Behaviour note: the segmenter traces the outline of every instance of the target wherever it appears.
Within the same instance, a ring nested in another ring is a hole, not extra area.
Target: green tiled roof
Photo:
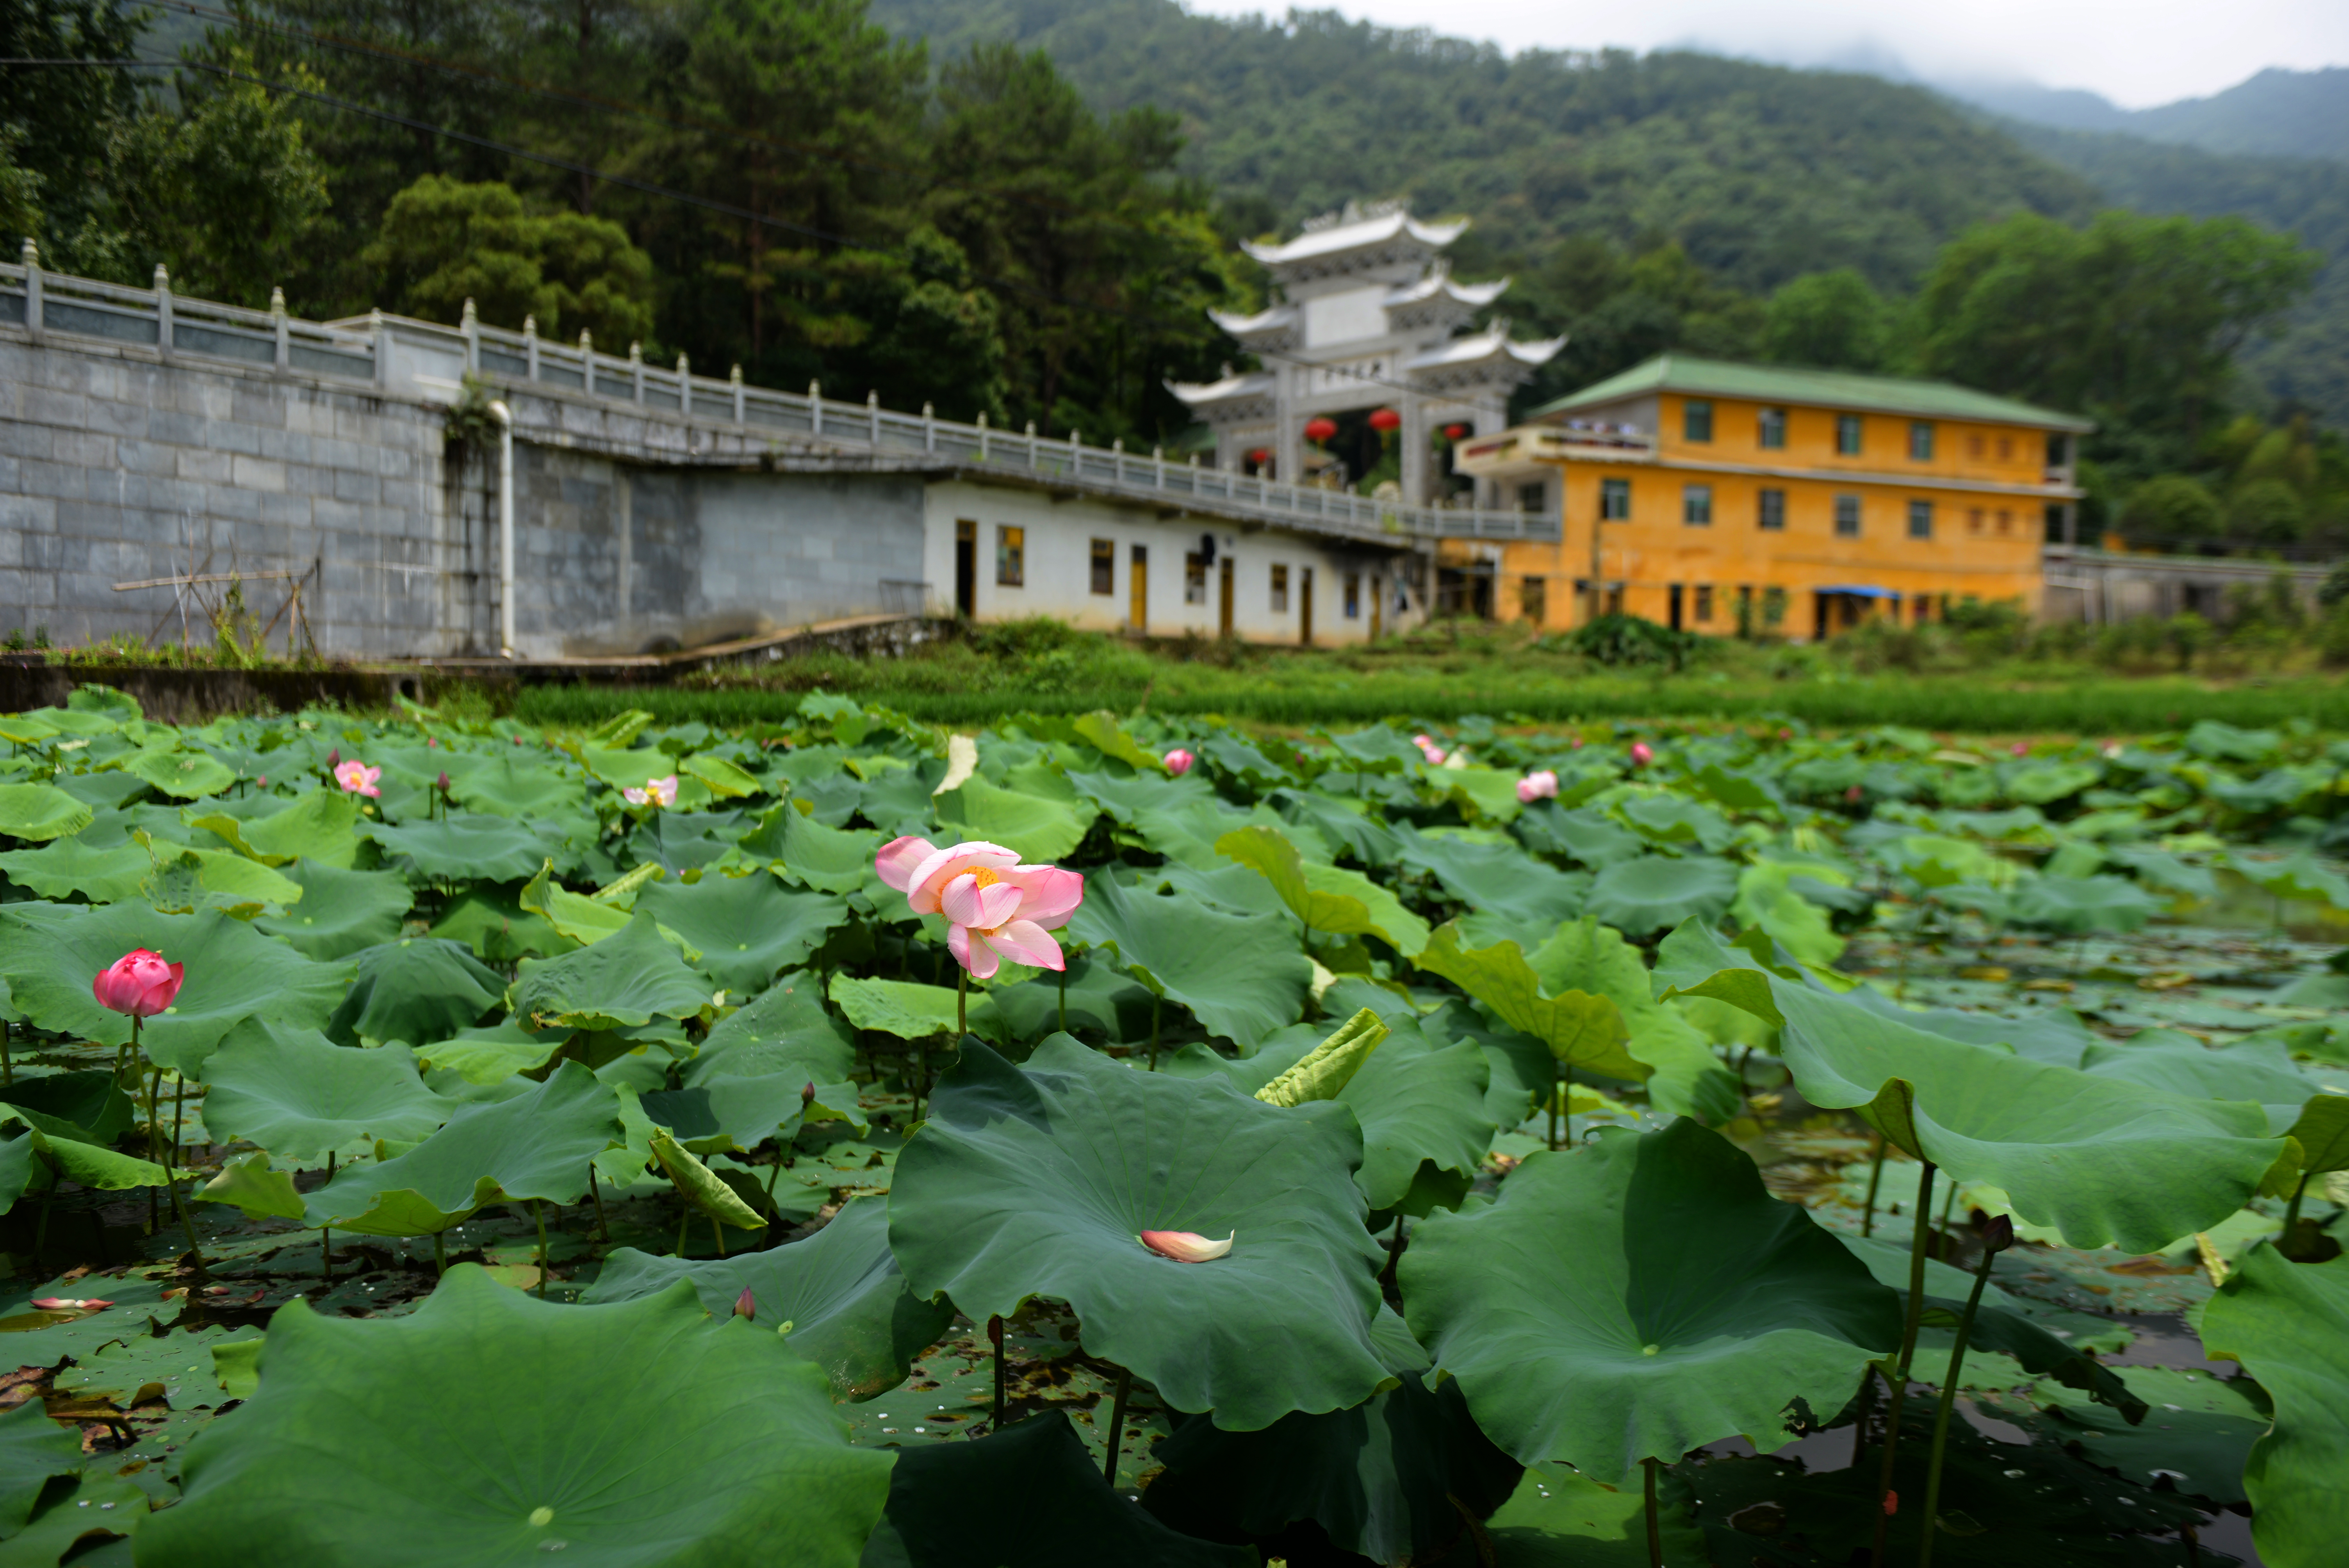
[[[2082,432],[2094,428],[2093,421],[1944,382],[1896,378],[1846,372],[1721,361],[1668,353],[1539,407],[1530,417],[1537,420],[1663,391],[1921,417],[2013,424]]]

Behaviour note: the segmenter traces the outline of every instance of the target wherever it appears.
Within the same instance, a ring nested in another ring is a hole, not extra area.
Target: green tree
[[[2135,471],[2190,462],[2203,430],[2224,410],[2238,352],[2275,321],[2309,285],[2317,259],[2290,237],[2268,233],[2237,219],[2155,218],[2114,211],[2079,230],[2034,214],[1973,230],[1944,249],[1919,299],[1919,325],[1926,368],[1962,383],[2093,416],[2107,428],[2090,449]]]
[[[1847,267],[1807,274],[1780,286],[1770,297],[1762,325],[1759,348],[1765,356],[1777,362],[1826,368],[1873,372],[1886,369],[1891,356],[1892,322],[1890,308],[1860,272]]]
[[[2206,485],[2192,477],[2174,474],[2158,477],[2135,487],[2121,508],[2118,520],[2125,533],[2134,541],[2168,544],[2213,537],[2221,532],[2222,511],[2218,499]]]
[[[2240,540],[2254,544],[2284,544],[2298,541],[2307,528],[2307,505],[2300,492],[2283,480],[2273,478],[2251,479],[2238,486],[2227,500],[2226,515],[2228,533]]]
[[[451,325],[460,321],[464,300],[472,299],[481,318],[491,325],[519,330],[526,316],[535,316],[540,334],[553,338],[587,330],[609,351],[654,335],[655,283],[651,261],[617,223],[569,211],[533,214],[512,188],[496,182],[467,183],[428,174],[394,198],[366,260],[378,280],[378,295],[388,309]]]
[[[0,216],[8,222],[7,259],[14,262],[17,244],[26,236],[40,239],[49,265],[62,265],[60,237],[80,231],[105,196],[110,138],[118,122],[138,113],[143,100],[142,72],[65,66],[8,67],[0,74],[0,181],[11,193]],[[0,0],[0,55],[14,58],[109,60],[129,57],[141,23],[136,10],[105,0]]]

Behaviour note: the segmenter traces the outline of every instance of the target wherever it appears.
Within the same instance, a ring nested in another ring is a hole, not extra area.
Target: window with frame
[[[1763,531],[1775,531],[1784,530],[1785,525],[1785,492],[1783,489],[1764,488],[1758,491],[1758,527]]]
[[[1546,481],[1536,481],[1517,486],[1516,500],[1519,510],[1532,513],[1539,513],[1546,510],[1547,502],[1547,489]]]
[[[1628,478],[1610,478],[1600,480],[1600,516],[1603,521],[1628,521],[1631,514],[1631,484]]]
[[[2006,509],[2001,509],[1995,513],[1996,530],[2001,535],[2010,533],[2012,527],[2012,511]]]
[[[1979,434],[1971,434],[1968,438],[1968,454],[1971,459],[1982,459],[1987,454],[1986,438]]]
[[[1286,614],[1288,607],[1288,591],[1289,571],[1286,564],[1277,563],[1270,566],[1270,609],[1275,614]]]
[[[1969,509],[1968,519],[1968,531],[1978,534],[1984,531],[1986,516],[1985,509],[1977,507]]]
[[[1205,605],[1207,600],[1208,564],[1203,553],[1193,552],[1185,555],[1185,603]]]
[[[1528,575],[1520,580],[1520,617],[1537,627],[1545,625],[1547,617],[1547,578],[1537,575]]]
[[[1933,459],[1935,449],[1935,427],[1931,421],[1911,421],[1909,428],[1909,458],[1917,461],[1930,461]]]
[[[996,581],[999,586],[1024,587],[1024,526],[1000,525],[997,529]]]
[[[1836,536],[1843,538],[1858,538],[1861,532],[1862,502],[1859,495],[1837,495],[1834,501],[1834,524]]]
[[[1693,619],[1699,623],[1710,623],[1713,617],[1713,587],[1708,583],[1695,586],[1693,596]]]
[[[2012,438],[2001,437],[1996,439],[1997,458],[2000,462],[2012,461]]]
[[[1786,446],[1787,412],[1782,408],[1763,408],[1759,413],[1757,432],[1758,445],[1764,449],[1781,449]]]
[[[1692,526],[1709,526],[1713,520],[1713,487],[1709,484],[1692,483],[1683,486],[1683,523]]]
[[[1090,571],[1090,590],[1094,594],[1110,595],[1114,593],[1115,545],[1112,540],[1093,539],[1091,542]]]
[[[1930,500],[1911,500],[1908,507],[1908,536],[1915,540],[1929,540],[1933,537],[1934,508]]]
[[[1836,431],[1836,450],[1838,455],[1859,455],[1863,449],[1864,425],[1862,416],[1856,414],[1840,414],[1837,416]]]
[[[1691,399],[1683,404],[1683,439],[1692,443],[1711,443],[1713,438],[1713,407],[1710,401]]]
[[[1343,614],[1346,619],[1359,619],[1361,611],[1361,577],[1360,573],[1350,571],[1343,573],[1342,585]]]

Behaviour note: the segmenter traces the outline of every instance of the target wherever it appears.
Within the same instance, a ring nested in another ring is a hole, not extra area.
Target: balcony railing
[[[1417,506],[1262,479],[1084,441],[949,420],[824,397],[814,385],[802,395],[694,375],[682,356],[673,370],[599,351],[585,336],[576,346],[469,321],[458,328],[380,315],[318,325],[292,318],[278,299],[267,312],[182,298],[167,288],[135,289],[43,271],[28,257],[26,265],[0,265],[0,322],[40,333],[70,335],[151,347],[167,356],[222,359],[376,386],[387,393],[407,392],[403,378],[437,390],[461,373],[500,387],[538,387],[634,407],[649,414],[801,440],[842,452],[934,459],[940,465],[1308,531],[1390,542],[1403,539],[1556,540],[1560,534],[1557,515],[1516,511]]]

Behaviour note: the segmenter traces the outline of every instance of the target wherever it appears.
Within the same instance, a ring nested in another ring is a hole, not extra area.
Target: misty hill
[[[2077,89],[2054,89],[2025,83],[1947,85],[1943,91],[2009,118],[2058,129],[2123,134],[2225,154],[2349,160],[2349,68],[2330,67],[2303,72],[2271,67],[2219,94],[2134,111],[2121,108],[2097,94]]]

